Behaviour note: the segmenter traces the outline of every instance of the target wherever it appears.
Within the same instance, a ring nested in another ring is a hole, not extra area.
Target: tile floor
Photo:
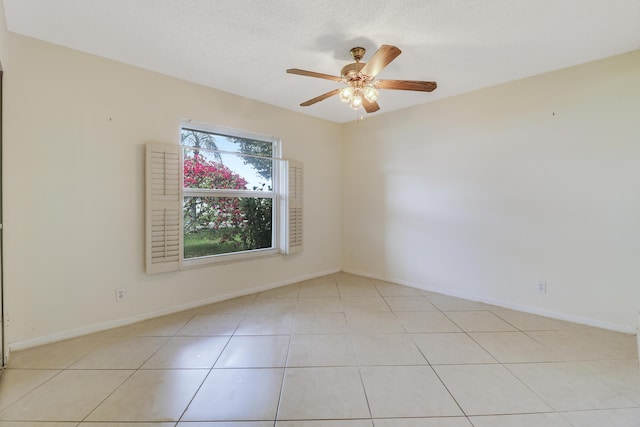
[[[635,336],[595,329],[347,274],[340,273],[84,337],[14,353],[0,380],[0,427],[90,427],[170,427],[580,427],[640,427],[640,377]]]

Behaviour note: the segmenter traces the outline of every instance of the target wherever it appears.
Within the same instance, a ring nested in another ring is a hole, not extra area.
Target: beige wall
[[[630,332],[635,331],[640,296],[640,50],[636,52],[495,87],[350,124],[345,127],[344,170],[343,269],[431,289]],[[542,295],[536,291],[538,282],[547,281],[548,292]]]
[[[340,270],[341,240],[341,129],[337,125],[147,71],[5,32],[1,36],[9,46],[5,54],[5,86],[3,190],[5,213],[4,255],[7,339],[13,349],[49,341],[188,306]],[[302,161],[305,166],[305,248],[302,254],[276,257],[167,274],[151,275],[144,274],[143,174],[145,141],[178,142],[180,119],[189,119],[281,137],[284,157]],[[125,287],[127,301],[116,303],[114,291]]]
[[[640,133],[635,123],[640,115],[640,52],[629,54],[341,126],[146,71],[16,35],[0,28],[0,57],[5,71],[3,187],[6,338],[13,348],[21,348],[197,304],[337,270],[344,270],[626,331],[635,327],[639,302]],[[305,162],[305,251],[301,254],[158,275],[146,275],[143,270],[143,144],[149,140],[177,142],[180,119],[190,119],[282,137],[285,157]],[[127,301],[116,303],[114,290],[123,287],[127,292]],[[536,293],[536,284],[545,279],[549,293]]]

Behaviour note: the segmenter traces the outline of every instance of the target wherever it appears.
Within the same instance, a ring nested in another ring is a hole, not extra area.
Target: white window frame
[[[272,191],[262,191],[222,189],[191,189],[183,188],[183,199],[190,196],[221,197],[271,197],[273,213],[272,224],[272,247],[268,248],[242,251],[194,258],[184,259],[184,253],[180,254],[182,267],[187,268],[221,263],[225,263],[276,255],[281,254],[281,228],[282,224],[281,217],[281,169],[283,165],[281,157],[281,140],[278,138],[241,130],[190,121],[181,123],[180,130],[187,129],[215,134],[260,141],[272,143],[272,158],[273,162],[272,181]],[[202,148],[199,150],[212,152],[216,150]],[[240,153],[228,153],[236,155]],[[182,240],[184,245],[184,236]]]

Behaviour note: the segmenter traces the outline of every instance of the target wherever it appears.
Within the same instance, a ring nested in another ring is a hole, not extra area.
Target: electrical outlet
[[[120,288],[115,291],[116,297],[116,301],[121,302],[126,300],[126,293],[124,288]]]
[[[540,293],[546,293],[547,291],[547,285],[546,281],[542,281],[537,283],[537,292]]]

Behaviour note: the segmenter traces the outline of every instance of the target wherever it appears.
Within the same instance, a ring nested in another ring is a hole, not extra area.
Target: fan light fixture
[[[375,102],[378,98],[379,94],[378,90],[372,86],[367,86],[362,89],[357,87],[349,86],[342,89],[339,94],[340,100],[344,103],[348,103],[352,109],[357,110],[362,107],[363,101],[363,97],[367,102],[371,103]]]

